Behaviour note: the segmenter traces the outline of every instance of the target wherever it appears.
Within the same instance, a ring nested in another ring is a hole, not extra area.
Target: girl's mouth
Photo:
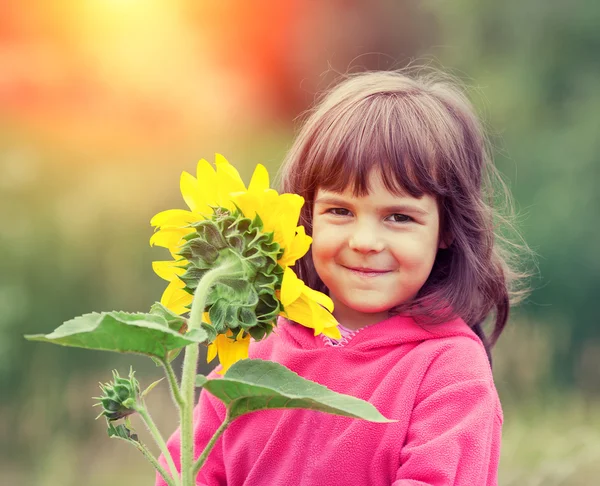
[[[391,272],[388,270],[381,270],[366,268],[360,268],[344,267],[347,269],[352,272],[352,273],[361,277],[367,278],[371,278],[381,276]]]

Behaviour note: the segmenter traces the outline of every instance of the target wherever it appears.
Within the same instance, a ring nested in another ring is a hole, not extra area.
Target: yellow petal
[[[336,327],[338,323],[335,318],[328,309],[333,309],[333,303],[329,297],[306,286],[295,274],[291,268],[287,267],[284,271],[280,300],[283,306],[283,312],[280,314],[300,324],[315,330],[315,335],[322,333],[326,328],[329,334],[337,335],[336,331],[331,329]]]
[[[320,334],[324,328],[332,326],[332,319],[335,324],[333,316],[315,302],[308,298],[303,293],[299,298],[287,306],[284,306],[284,313],[292,320],[307,327],[314,329],[315,336]]]
[[[199,190],[203,196],[204,204],[213,205],[217,205],[217,176],[215,171],[211,164],[203,159],[198,162],[197,169],[197,181]]]
[[[254,218],[257,212],[261,214],[262,204],[260,197],[256,194],[249,192],[237,192],[230,195],[231,199],[239,208],[242,212],[245,217],[252,219]]]
[[[278,225],[279,197],[278,193],[273,189],[268,189],[261,192],[248,192],[249,196],[253,204],[253,208],[260,216],[263,223],[263,233],[275,232]]]
[[[186,271],[185,268],[181,268],[189,263],[185,260],[179,261],[156,261],[152,262],[152,267],[155,273],[161,278],[170,282],[177,278],[177,276],[183,275]]]
[[[209,344],[207,352],[207,363],[211,362],[217,355],[217,346],[215,342]]]
[[[188,306],[192,303],[193,296],[184,290],[183,289],[185,285],[179,278],[171,281],[163,293],[160,303],[178,315],[189,312]]]
[[[341,333],[338,327],[336,326],[334,327],[327,327],[323,329],[322,334],[333,339],[340,340],[341,338]]]
[[[302,280],[300,280],[292,269],[286,266],[284,273],[281,289],[280,300],[284,308],[285,308],[301,297],[305,285]]]
[[[248,192],[261,192],[265,190],[269,189],[269,176],[268,172],[265,167],[261,164],[257,164],[248,187]]]
[[[168,210],[160,212],[153,217],[150,223],[151,225],[160,227],[165,226],[177,226],[182,227],[187,226],[204,218],[190,211],[175,209],[173,210]]]
[[[304,326],[315,330],[315,335],[319,334],[322,330],[324,326],[319,326],[319,322],[314,319],[314,311],[308,300],[301,298],[286,306],[284,306],[284,311],[280,314],[295,322]]]
[[[201,197],[198,182],[192,175],[184,171],[181,175],[180,182],[180,190],[184,200],[192,212],[196,212],[198,208],[204,206],[204,202]]]
[[[274,232],[274,239],[281,247],[285,248],[289,247],[296,233],[296,228],[300,212],[304,199],[300,196],[293,194],[286,194],[278,195],[276,191],[270,189],[263,192],[263,211],[259,213],[264,225],[264,232]]]
[[[306,297],[316,302],[324,307],[330,312],[333,312],[334,308],[334,304],[330,297],[325,294],[315,290],[305,285],[302,292]]]
[[[174,247],[168,248],[168,249],[173,259],[179,261],[182,257],[177,253],[180,251],[180,247],[178,246],[172,246]]]
[[[286,249],[290,244],[295,235],[301,209],[304,203],[304,198],[296,194],[281,194],[278,203],[280,209],[279,213],[280,213],[279,223],[280,227],[279,231],[276,231],[276,237],[280,232],[283,244],[279,243]]]
[[[216,182],[216,174],[215,170],[211,164],[204,159],[202,159],[197,163],[196,178],[200,186],[201,185],[206,185],[211,184],[213,187]]]
[[[324,308],[318,304],[311,300],[311,309],[313,312],[313,326],[315,329],[315,335],[325,331],[328,328],[337,327],[338,324],[334,316]]]
[[[229,195],[233,192],[239,192],[246,191],[246,188],[236,169],[220,154],[216,154],[215,160],[217,180],[217,194],[218,204],[233,209],[231,203]]]
[[[296,233],[290,245],[286,247],[284,253],[278,262],[282,267],[293,266],[299,258],[303,257],[308,251],[312,242],[312,238],[306,234],[303,226],[298,226],[296,229]]]
[[[164,227],[154,233],[150,239],[150,246],[155,246],[153,245],[164,247],[174,252],[178,251],[179,246],[183,243],[183,237],[194,231],[193,228],[169,227]]]
[[[229,338],[234,334],[228,329],[227,335],[219,334],[214,342],[216,345],[218,356],[223,369],[217,373],[223,374],[228,370],[231,365],[240,360],[248,357],[248,350],[250,341],[250,337],[249,335],[244,338],[235,341]]]

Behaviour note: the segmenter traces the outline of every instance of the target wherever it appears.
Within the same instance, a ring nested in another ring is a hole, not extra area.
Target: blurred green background
[[[197,159],[221,152],[237,166],[247,182],[254,164],[263,162],[274,175],[298,126],[297,116],[341,73],[366,69],[393,69],[415,61],[442,67],[462,79],[490,131],[497,164],[514,193],[520,232],[538,255],[531,298],[515,311],[495,351],[495,376],[505,411],[504,441],[500,471],[500,485],[595,485],[600,474],[600,330],[594,299],[600,291],[599,226],[600,138],[600,2],[595,0],[415,1],[380,0],[288,1],[97,0],[21,2],[6,0],[0,4],[0,394],[0,465],[2,484],[54,486],[122,484],[152,485],[154,475],[138,452],[123,443],[109,440],[92,404],[99,380],[107,381],[114,366],[124,373],[132,363],[144,384],[155,380],[160,371],[144,358],[89,352],[24,341],[24,333],[50,332],[63,321],[86,312],[108,310],[146,311],[160,296],[165,284],[152,273],[150,262],[166,257],[161,248],[149,248],[150,217],[162,209],[184,207],[177,186],[181,170],[194,171]],[[149,395],[150,409],[165,435],[174,429],[176,421],[165,384]]]

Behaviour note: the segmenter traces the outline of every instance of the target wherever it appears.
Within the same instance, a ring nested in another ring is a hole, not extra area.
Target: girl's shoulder
[[[488,395],[495,403],[498,416],[502,419],[502,411],[490,363],[483,345],[479,339],[474,339],[464,335],[448,337],[438,341],[427,341],[420,344],[421,351],[426,358],[427,365],[419,387],[419,392],[416,398],[417,403],[426,398],[438,394],[443,390],[446,393],[453,390],[458,394],[471,390],[478,390],[478,394]]]
[[[427,356],[430,361],[430,368],[433,370],[439,369],[452,370],[452,374],[481,379],[492,379],[492,369],[484,346],[480,339],[474,333],[470,334],[465,333],[449,336],[444,336],[443,338],[426,340],[420,343],[418,350],[422,353]]]

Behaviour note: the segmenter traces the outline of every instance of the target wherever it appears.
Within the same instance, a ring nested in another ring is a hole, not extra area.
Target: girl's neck
[[[385,311],[377,313],[359,313],[350,309],[343,309],[338,307],[334,309],[333,315],[340,324],[347,329],[352,331],[356,331],[362,328],[381,322],[389,317],[389,312]]]

